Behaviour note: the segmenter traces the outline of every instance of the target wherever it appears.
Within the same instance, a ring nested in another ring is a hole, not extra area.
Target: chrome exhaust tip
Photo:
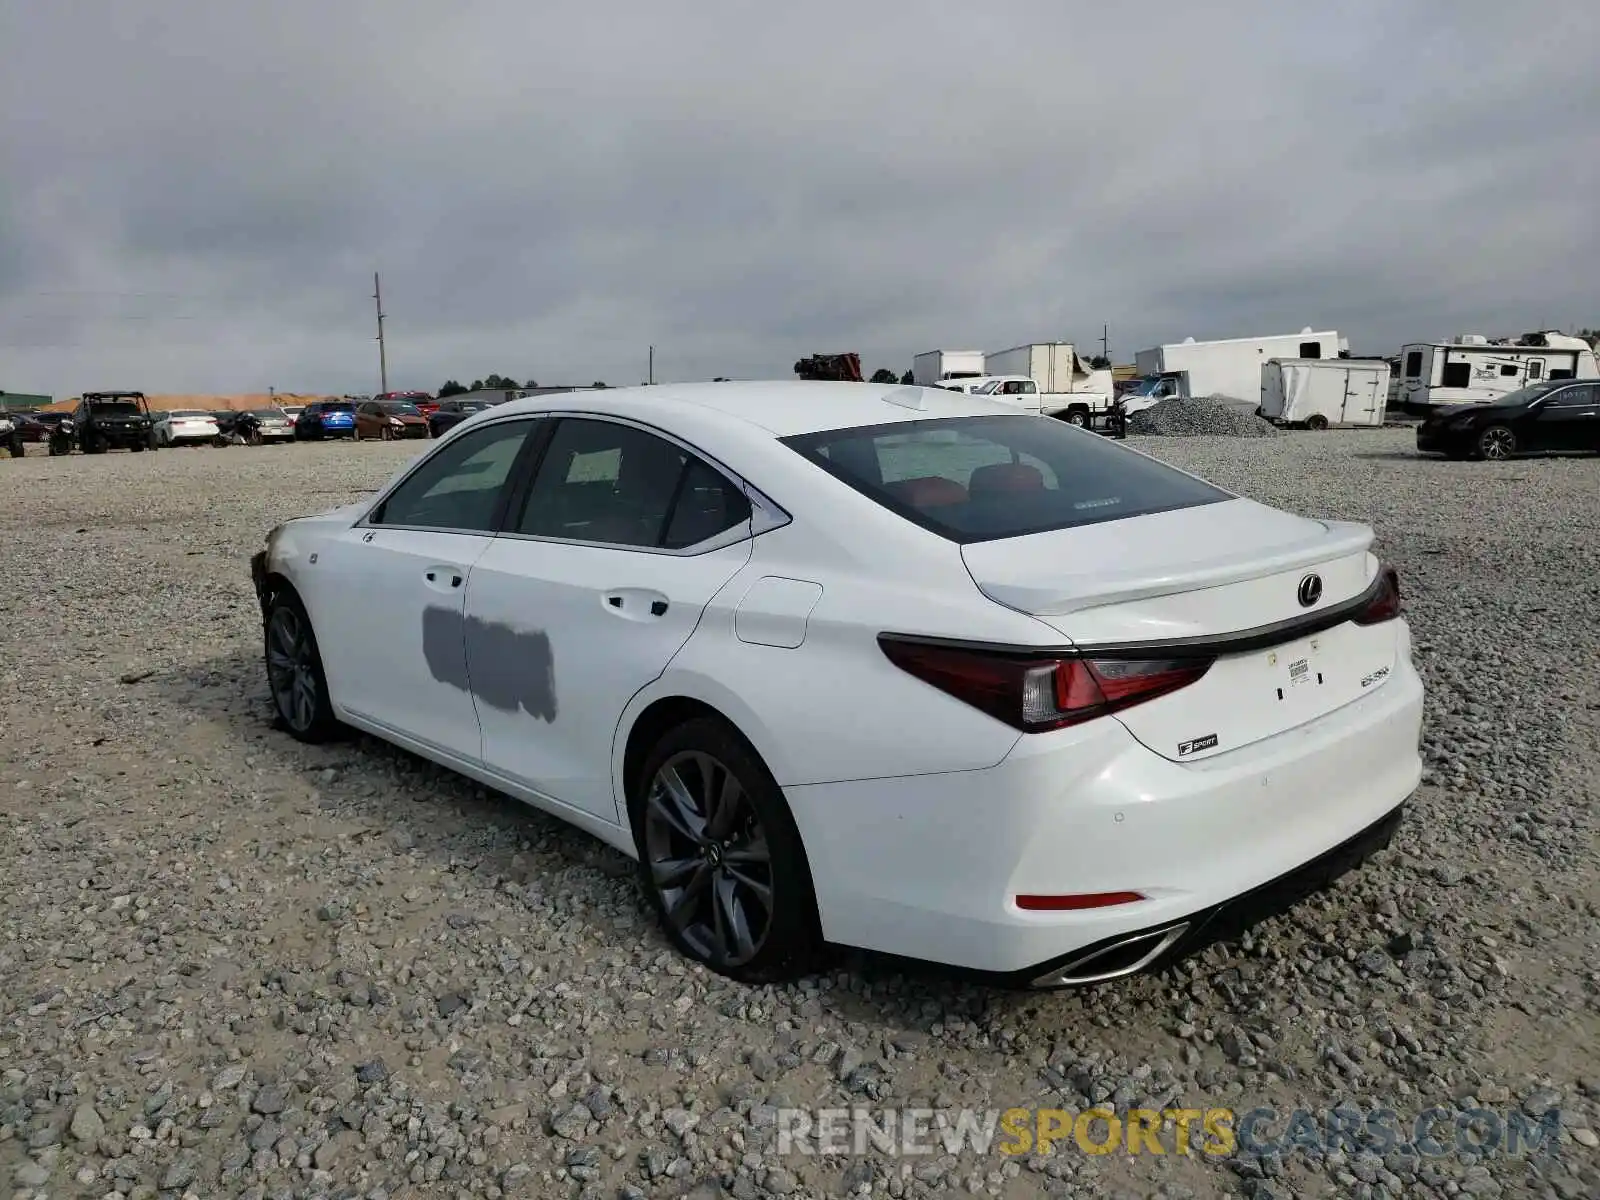
[[[1190,928],[1188,921],[1157,930],[1134,935],[1098,949],[1082,957],[1073,959],[1033,981],[1033,988],[1055,988],[1100,983],[1132,975],[1143,970],[1173,947]]]

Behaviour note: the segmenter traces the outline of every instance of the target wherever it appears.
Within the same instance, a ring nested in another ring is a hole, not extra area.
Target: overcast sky
[[[942,3],[481,0],[70,0],[0,0],[0,388],[68,395],[84,389],[375,391],[372,271],[382,271],[392,387],[430,387],[495,371],[548,383],[640,383],[654,342],[658,380],[784,376],[805,353],[859,350],[867,368],[907,369],[916,351],[1070,339],[1094,354],[1105,323],[1117,361],[1160,341],[1338,328],[1364,354],[1451,334],[1600,324],[1600,56],[1590,0],[1550,0],[1513,9],[1479,0],[1306,3]]]

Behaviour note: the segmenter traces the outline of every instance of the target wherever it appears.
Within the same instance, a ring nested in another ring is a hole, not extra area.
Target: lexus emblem
[[[1321,598],[1323,591],[1323,581],[1318,574],[1313,573],[1306,576],[1299,582],[1297,594],[1300,605],[1308,608],[1314,606]]]

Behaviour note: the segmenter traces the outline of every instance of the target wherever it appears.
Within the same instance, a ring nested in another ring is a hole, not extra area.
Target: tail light
[[[1369,602],[1350,619],[1356,624],[1366,626],[1393,620],[1401,614],[1401,595],[1397,572],[1389,565],[1381,565],[1379,570],[1378,585]]]
[[[1041,732],[1079,724],[1178,690],[1202,678],[1215,658],[1134,659],[1054,657],[941,644],[883,635],[878,642],[891,662],[933,686],[1024,732]]]

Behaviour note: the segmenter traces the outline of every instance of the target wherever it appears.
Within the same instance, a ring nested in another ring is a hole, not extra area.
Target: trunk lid
[[[1309,631],[1300,625],[1360,598],[1374,581],[1377,565],[1369,550],[1374,534],[1366,525],[1301,518],[1242,498],[1224,502],[1016,538],[964,545],[962,555],[979,589],[996,602],[1039,618],[1087,656],[1144,648],[1147,657],[1164,648],[1174,658],[1215,655],[1215,662],[1199,681],[1115,715],[1149,749],[1175,761],[1191,762],[1232,750],[1316,719],[1380,686],[1394,665],[1398,637],[1393,623],[1364,627],[1345,621]],[[1314,574],[1321,583],[1313,603],[1302,603],[1301,584]]]

